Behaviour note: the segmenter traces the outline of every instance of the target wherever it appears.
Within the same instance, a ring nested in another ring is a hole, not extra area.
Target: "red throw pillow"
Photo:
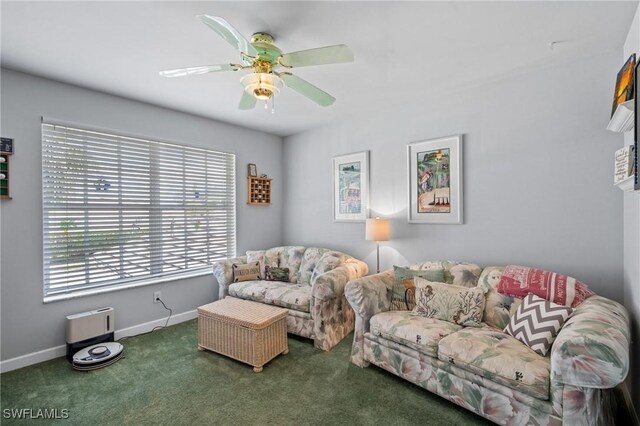
[[[497,287],[497,292],[513,297],[524,298],[528,293],[532,293],[549,301],[560,305],[575,307],[594,294],[585,284],[571,277],[539,269],[513,265],[508,265],[503,272]]]

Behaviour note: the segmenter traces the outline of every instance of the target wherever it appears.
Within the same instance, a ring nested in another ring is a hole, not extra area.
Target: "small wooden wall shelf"
[[[0,160],[0,175],[4,175],[4,178],[0,178],[0,199],[10,199],[10,171],[9,162],[11,154],[2,152],[0,156],[3,160]]]
[[[248,176],[248,185],[247,204],[252,205],[258,205],[265,206],[271,204],[271,178],[266,178],[254,177]]]

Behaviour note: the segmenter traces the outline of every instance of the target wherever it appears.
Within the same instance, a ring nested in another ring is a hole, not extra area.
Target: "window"
[[[118,135],[44,122],[42,127],[43,218],[44,302],[115,289],[206,273],[213,261],[235,256],[235,155],[217,151]]]

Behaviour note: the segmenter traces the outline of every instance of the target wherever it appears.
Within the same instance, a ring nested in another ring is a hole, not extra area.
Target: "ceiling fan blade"
[[[330,64],[350,62],[354,62],[354,55],[352,51],[348,46],[342,44],[340,45],[330,46],[305,50],[285,54],[279,59],[280,64],[286,67],[300,67],[316,65]]]
[[[220,17],[211,16],[206,14],[204,15],[198,15],[198,18],[205,24],[216,32],[230,44],[242,53],[254,57],[258,55],[257,51],[250,43],[247,39],[225,20]]]
[[[286,86],[294,90],[313,101],[322,106],[325,107],[333,104],[336,99],[332,96],[303,79],[289,73],[283,73],[279,75],[284,82]]]
[[[160,71],[158,75],[170,78],[173,77],[179,77],[191,75],[195,75],[216,72],[237,70],[237,67],[230,64],[221,64],[219,65],[201,66]]]
[[[244,91],[243,89],[243,93],[238,108],[241,110],[249,110],[254,108],[258,99]]]

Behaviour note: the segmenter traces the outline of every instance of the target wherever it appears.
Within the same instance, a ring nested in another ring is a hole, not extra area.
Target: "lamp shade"
[[[366,219],[366,240],[373,241],[385,241],[389,240],[390,234],[390,225],[388,220],[377,217],[376,218]]]

